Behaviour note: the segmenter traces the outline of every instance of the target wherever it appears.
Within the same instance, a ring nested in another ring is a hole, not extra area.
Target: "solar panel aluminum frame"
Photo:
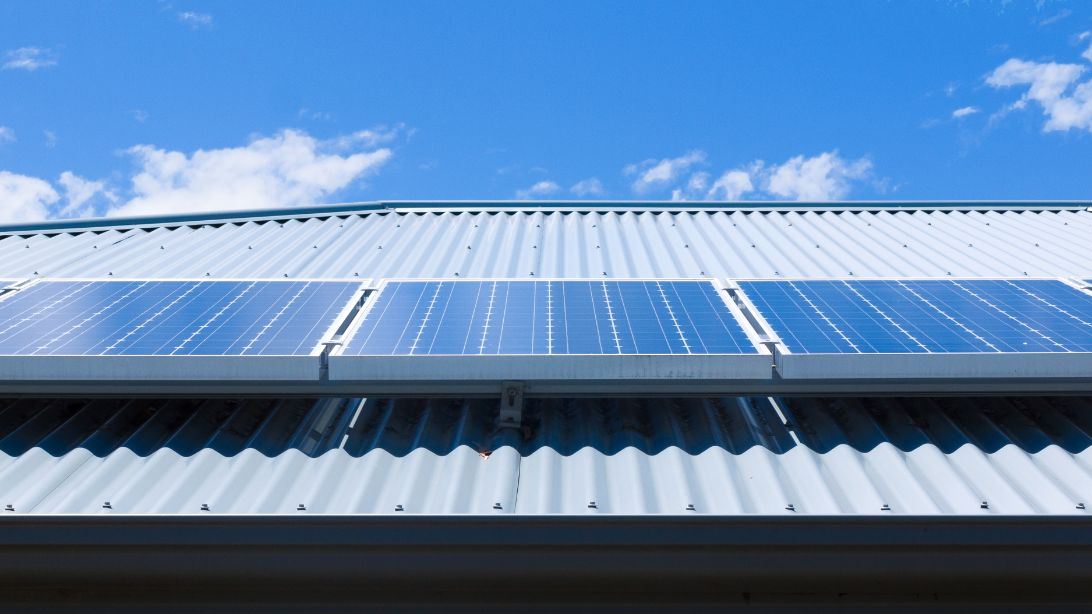
[[[1055,380],[1076,383],[1081,389],[1092,388],[1092,353],[1082,352],[930,353],[873,353],[851,354],[827,353],[792,353],[738,283],[760,281],[851,281],[890,280],[937,281],[1041,280],[1058,281],[1089,294],[1088,290],[1066,278],[1036,277],[1007,278],[1003,277],[861,277],[853,276],[803,280],[796,278],[736,278],[728,281],[726,285],[746,316],[760,331],[772,348],[777,374],[784,380],[900,380],[964,381],[1025,379],[1031,381]]]
[[[706,278],[400,278],[382,279],[344,335],[345,343],[329,355],[329,378],[333,384],[371,394],[408,394],[426,387],[431,391],[457,392],[491,390],[509,382],[524,382],[528,393],[573,394],[596,393],[605,391],[655,393],[660,390],[683,389],[690,385],[700,385],[707,389],[734,389],[732,382],[769,382],[773,373],[773,356],[746,322],[739,308],[728,299],[719,280]],[[342,352],[359,329],[366,315],[390,283],[401,282],[704,282],[712,285],[755,349],[755,354],[573,354],[527,355],[500,354],[488,355],[347,355]]]
[[[38,278],[18,287],[20,291],[41,282],[127,282],[150,281],[189,282],[335,282],[360,284],[359,290],[353,294],[354,299],[343,306],[335,320],[308,354],[304,355],[94,355],[0,355],[0,393],[9,388],[22,392],[28,383],[62,383],[75,385],[66,387],[66,392],[78,391],[83,383],[96,392],[106,382],[153,384],[179,382],[217,384],[276,382],[282,383],[318,381],[321,376],[323,361],[330,348],[328,342],[353,310],[353,303],[368,290],[370,280],[358,278],[344,279],[294,278],[211,278],[207,277],[158,279],[121,277],[97,278]],[[1,301],[18,292],[0,293]]]

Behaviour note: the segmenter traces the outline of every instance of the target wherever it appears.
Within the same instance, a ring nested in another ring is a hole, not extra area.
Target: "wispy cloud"
[[[57,55],[51,50],[46,48],[32,47],[23,47],[6,51],[3,55],[4,61],[0,67],[4,70],[21,70],[32,71],[57,65]]]
[[[322,141],[300,130],[284,130],[270,136],[259,136],[242,146],[188,152],[169,150],[150,145],[136,145],[123,153],[134,165],[127,179],[90,179],[66,170],[54,183],[40,178],[0,171],[0,219],[9,221],[93,215],[137,215],[279,207],[297,207],[311,205],[376,173],[393,155],[391,148],[375,146],[377,138],[366,138],[362,133],[381,133],[377,129]]]
[[[637,176],[632,185],[633,190],[638,194],[644,194],[654,189],[675,183],[678,178],[694,166],[703,164],[706,159],[706,153],[701,150],[693,150],[683,155],[675,158],[649,159],[642,162],[628,165],[623,170],[623,174],[629,176]]]
[[[311,109],[307,107],[303,107],[298,110],[297,115],[298,118],[303,119],[321,121],[328,121],[333,119],[332,113]]]
[[[763,189],[776,197],[795,200],[822,201],[842,199],[849,195],[852,183],[868,178],[872,171],[872,162],[866,158],[854,160],[846,160],[840,157],[837,151],[830,151],[808,158],[801,156],[794,157],[782,164],[771,168]]]
[[[1072,10],[1065,8],[1054,14],[1038,21],[1037,25],[1040,27],[1044,27],[1052,25],[1065,19],[1072,15]]]
[[[47,218],[49,211],[49,206],[58,201],[60,197],[56,190],[47,181],[34,177],[17,174],[6,171],[0,171],[0,217],[7,221],[12,222],[32,221]]]
[[[725,172],[714,182],[706,195],[708,199],[734,201],[746,194],[751,192],[755,189],[751,176],[753,171],[734,169]]]
[[[14,130],[9,127],[5,126],[0,126],[0,143],[15,142],[16,140],[16,136]]]
[[[176,14],[177,20],[195,30],[210,28],[214,22],[213,16],[209,14],[191,11],[181,11]]]
[[[952,118],[958,119],[972,115],[980,112],[980,109],[974,106],[967,106],[956,109],[952,113]]]
[[[161,214],[189,211],[220,211],[236,209],[307,206],[376,171],[393,156],[389,148],[370,149],[366,144],[331,146],[332,141],[321,141],[302,131],[284,130],[272,136],[256,138],[245,146],[197,151],[190,154],[162,149],[149,145],[138,145],[126,151],[138,167],[131,181],[132,198],[107,212],[111,215]]]
[[[129,111],[129,115],[136,121],[139,123],[146,123],[150,116],[150,115],[146,110],[140,109],[133,109]]]
[[[1000,65],[985,78],[986,84],[997,89],[1020,87],[1026,88],[1020,99],[1008,105],[990,119],[995,120],[1014,110],[1026,108],[1028,101],[1038,104],[1046,119],[1043,125],[1043,132],[1066,131],[1074,128],[1092,131],[1092,81],[1080,81],[1086,70],[1084,65],[1052,62],[1036,62],[1012,58]]]
[[[517,190],[516,195],[516,199],[524,200],[552,195],[561,190],[560,186],[556,182],[548,180],[544,180],[535,183],[526,189]]]
[[[605,195],[606,191],[601,181],[598,178],[592,177],[579,181],[570,187],[570,192],[574,195],[581,198],[588,197],[600,197]]]
[[[768,164],[760,160],[725,171],[715,179],[707,172],[677,173],[670,187],[671,200],[739,200],[743,198],[760,199],[783,199],[817,201],[826,201],[846,198],[855,186],[866,181],[873,181],[873,164],[868,158],[848,159],[842,158],[836,149],[809,157],[801,155],[793,157],[780,164]]]
[[[108,206],[117,203],[118,196],[107,185],[105,181],[88,180],[69,171],[61,172],[58,182],[64,191],[63,207],[54,213],[54,217],[82,217],[94,214],[95,198],[101,198]]]
[[[52,149],[56,146],[58,138],[55,132],[51,130],[44,130],[43,133],[45,144],[46,149]]]

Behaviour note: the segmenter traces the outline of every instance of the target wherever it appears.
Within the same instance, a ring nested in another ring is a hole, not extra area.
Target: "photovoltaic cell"
[[[701,281],[411,281],[386,283],[341,355],[507,355],[758,354],[714,285]]]
[[[1092,352],[1092,296],[1057,280],[1019,280],[872,280],[766,281],[740,282],[740,287],[791,352],[799,354],[936,353],[963,353]]]
[[[352,282],[255,281],[43,281],[11,294],[0,295],[0,355],[54,355],[58,356],[131,355],[309,355],[361,284]]]

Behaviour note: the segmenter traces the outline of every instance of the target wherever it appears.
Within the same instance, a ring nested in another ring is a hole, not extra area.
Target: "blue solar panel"
[[[309,355],[361,284],[352,282],[251,281],[51,281],[34,284],[0,299],[0,355]]]
[[[1092,296],[1057,280],[868,280],[824,281],[768,281],[740,282],[740,287],[791,352],[801,354],[929,353],[1092,352]]]
[[[676,354],[758,354],[756,349],[712,283],[697,281],[497,281],[418,281],[390,282],[383,288],[345,348],[342,355],[516,355],[585,354],[589,355]]]

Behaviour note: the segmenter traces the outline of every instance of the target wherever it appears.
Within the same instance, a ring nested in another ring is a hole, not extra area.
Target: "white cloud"
[[[0,126],[0,143],[11,142],[15,142],[16,138],[14,130],[9,127],[5,126]]]
[[[129,115],[133,117],[133,119],[139,123],[146,123],[150,116],[150,115],[146,110],[140,109],[134,109],[129,111]]]
[[[981,110],[976,107],[972,106],[966,106],[957,109],[953,111],[952,116],[953,118],[957,119],[961,118],[978,113]]]
[[[212,26],[214,21],[212,15],[206,13],[202,13],[191,11],[184,11],[176,14],[179,21],[194,29],[208,28]]]
[[[51,217],[80,217],[94,215],[94,199],[100,195],[109,205],[117,202],[117,195],[108,188],[105,181],[94,181],[83,178],[69,171],[61,172],[58,182],[64,190],[64,206],[55,212]]]
[[[1092,63],[1092,44],[1082,53],[1082,58]]]
[[[372,148],[391,143],[404,135],[411,136],[413,132],[407,130],[404,124],[400,123],[392,126],[380,125],[369,129],[357,131],[347,135],[342,135],[329,140],[328,143],[339,150],[350,150],[358,148]]]
[[[738,200],[747,195],[757,199],[786,199],[820,201],[843,199],[850,193],[856,183],[873,179],[871,161],[866,158],[848,160],[841,157],[836,149],[810,157],[795,156],[781,164],[769,165],[760,160],[725,171],[713,181],[710,173],[698,171],[687,174],[677,170],[679,165],[675,165],[672,174],[664,173],[655,184],[670,189],[670,199],[680,201],[705,200]],[[678,159],[646,162],[642,172],[640,165],[629,165],[623,172],[629,174],[643,173],[661,166],[664,162]],[[873,185],[880,185],[883,181],[873,181]],[[703,153],[699,161],[705,161]]]
[[[1074,128],[1092,130],[1092,80],[1078,83],[1086,68],[1080,64],[1042,63],[1013,59],[1009,59],[987,76],[986,83],[996,89],[1027,85],[1027,90],[1017,102],[1010,105],[1000,114],[995,114],[995,119],[1012,110],[1024,108],[1028,100],[1038,103],[1046,116],[1043,131],[1064,131]]]
[[[161,149],[150,145],[138,145],[126,151],[139,166],[131,185],[132,198],[123,204],[108,210],[108,215],[139,215],[202,211],[220,211],[257,208],[294,207],[310,205],[380,168],[393,154],[389,148],[350,152],[345,151],[354,141],[320,141],[301,131],[285,130],[273,136],[257,138],[245,146],[210,150],[199,150],[191,154]]]
[[[602,183],[598,178],[593,177],[579,181],[570,188],[571,193],[578,197],[597,197],[605,195],[606,192]]]
[[[523,200],[550,195],[556,193],[562,188],[555,182],[547,180],[542,180],[525,189],[517,190],[516,195],[517,199]]]
[[[51,149],[55,147],[57,143],[57,136],[55,132],[50,130],[44,130],[43,133],[46,148]]]
[[[1051,25],[1067,18],[1072,15],[1072,11],[1070,9],[1066,8],[1051,16],[1043,19],[1038,22],[1039,27],[1043,27]]]
[[[712,185],[706,196],[710,199],[732,201],[737,200],[743,195],[752,192],[755,188],[749,171],[735,169],[724,172]]]
[[[793,157],[784,163],[770,168],[768,177],[764,183],[764,190],[776,197],[795,200],[822,201],[843,199],[849,194],[852,182],[867,178],[871,174],[872,164],[867,158],[848,161],[840,157],[836,150],[808,158],[801,156]]]
[[[664,187],[676,182],[679,177],[684,174],[691,168],[704,163],[706,159],[705,151],[694,150],[676,158],[666,158],[659,160],[650,159],[640,163],[626,166],[623,170],[624,175],[638,175],[631,186],[637,194],[644,194],[654,189]]]
[[[39,69],[57,65],[56,55],[50,49],[34,47],[22,47],[4,52],[4,63],[0,67],[4,70],[18,70],[35,71]]]
[[[59,200],[59,194],[49,183],[41,179],[24,175],[16,174],[6,171],[0,171],[0,219],[9,222],[21,222],[41,220],[48,216],[48,207]]]

